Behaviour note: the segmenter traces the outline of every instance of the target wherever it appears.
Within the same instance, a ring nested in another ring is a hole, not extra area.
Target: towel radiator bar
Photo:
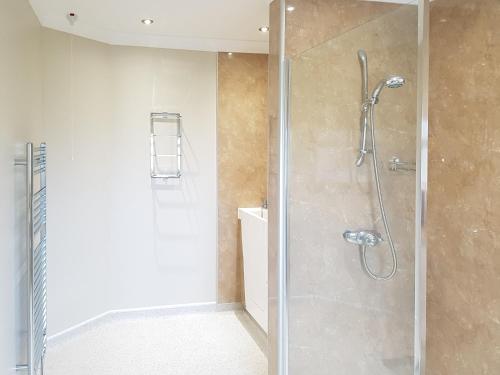
[[[182,174],[182,127],[181,123],[182,117],[179,113],[174,113],[163,112],[159,113],[151,113],[150,120],[150,131],[151,159],[150,166],[152,179],[180,179]],[[158,141],[163,138],[175,138],[175,144],[172,150],[168,150],[167,153],[162,154],[157,152],[158,148]],[[175,170],[162,171],[160,160],[163,158],[176,158],[175,163]],[[155,127],[160,123],[165,123],[166,126],[175,126],[175,132],[171,134],[158,134]]]
[[[26,370],[28,375],[43,375],[44,361],[47,339],[47,309],[46,303],[47,279],[46,212],[46,164],[47,160],[46,149],[46,144],[42,143],[39,147],[35,147],[29,142],[26,146],[26,159],[16,160],[15,165],[21,165],[26,167],[27,211],[27,239],[28,261],[28,317],[27,364],[17,366],[16,370]]]

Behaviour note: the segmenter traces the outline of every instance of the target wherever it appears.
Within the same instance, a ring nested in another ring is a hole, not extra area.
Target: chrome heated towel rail
[[[16,367],[20,370],[26,370],[29,375],[43,374],[44,358],[46,349],[47,327],[47,315],[46,302],[47,278],[46,261],[47,257],[46,238],[46,198],[47,194],[46,181],[46,165],[47,161],[46,146],[43,142],[39,147],[35,147],[30,142],[26,146],[26,159],[16,160],[16,165],[26,166],[27,212],[28,288],[28,308],[27,363]]]
[[[151,178],[156,179],[180,179],[182,175],[182,116],[178,113],[160,112],[162,113],[151,113],[150,118],[150,136],[151,158],[150,166],[151,172]]]

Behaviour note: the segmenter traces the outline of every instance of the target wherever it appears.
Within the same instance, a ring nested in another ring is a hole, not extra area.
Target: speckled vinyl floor
[[[102,324],[64,342],[48,346],[44,375],[267,375],[267,359],[257,340],[253,339],[248,328],[250,319],[244,312],[207,312],[138,319],[124,319]]]

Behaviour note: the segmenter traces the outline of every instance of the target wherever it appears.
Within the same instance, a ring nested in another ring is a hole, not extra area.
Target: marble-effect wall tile
[[[268,128],[267,123],[268,55],[219,53],[218,64],[217,164],[218,168],[218,303],[241,302],[243,295],[243,271],[240,229],[237,214],[238,207],[259,207],[267,197]]]
[[[428,219],[428,254],[427,375],[495,375],[500,373],[500,250],[498,228],[500,221],[500,201],[498,192],[500,184],[500,133],[499,128],[500,108],[500,3],[496,0],[436,0],[431,3],[430,24],[429,188]]]
[[[380,2],[372,2],[361,0],[296,0],[292,3],[296,9],[292,12],[287,12],[286,19],[286,52],[288,56],[294,56],[325,42],[381,16],[386,13],[397,9],[400,5]]]

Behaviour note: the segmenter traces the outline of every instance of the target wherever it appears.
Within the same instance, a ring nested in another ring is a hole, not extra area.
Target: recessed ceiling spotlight
[[[291,5],[288,5],[290,6],[286,6],[288,7],[286,8],[288,12],[293,12],[295,10],[295,6]]]
[[[263,26],[259,28],[259,31],[265,33],[269,32],[269,27],[267,26]]]
[[[154,23],[154,20],[152,19],[142,19],[141,22],[146,25],[150,25]]]

